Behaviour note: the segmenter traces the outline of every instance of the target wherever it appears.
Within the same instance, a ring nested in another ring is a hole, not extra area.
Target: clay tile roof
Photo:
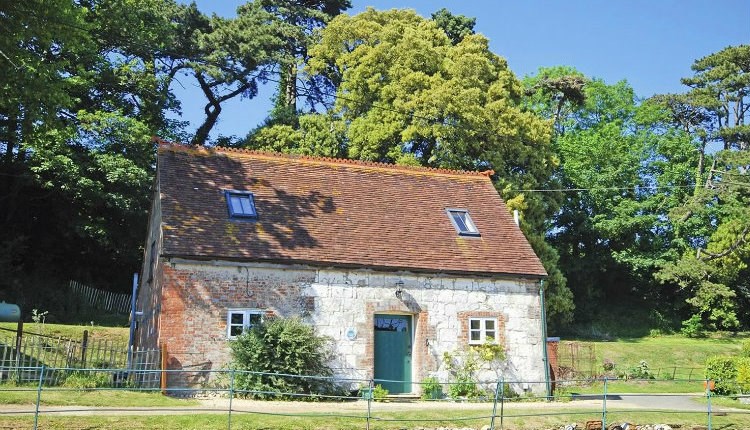
[[[324,266],[488,275],[546,276],[546,272],[488,178],[491,172],[472,172],[401,166],[370,162],[277,154],[235,149],[187,147],[160,142],[158,154],[158,179],[161,201],[164,255],[213,260],[254,261],[308,264]],[[259,217],[254,221],[230,219],[224,190],[251,191]],[[446,208],[467,209],[482,237],[463,237],[458,235],[447,215]]]

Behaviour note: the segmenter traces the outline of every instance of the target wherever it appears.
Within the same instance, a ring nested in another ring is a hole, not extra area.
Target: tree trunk
[[[198,129],[191,143],[194,145],[205,145],[208,139],[210,132],[215,125],[221,111],[221,107],[219,103],[208,103],[204,110],[206,114],[206,118],[203,123]]]

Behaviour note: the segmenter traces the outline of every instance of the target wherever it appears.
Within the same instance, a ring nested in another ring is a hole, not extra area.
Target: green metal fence
[[[11,417],[33,417],[33,428],[38,429],[46,417],[72,420],[79,415],[114,415],[133,412],[133,406],[123,406],[115,401],[106,407],[78,405],[68,408],[50,405],[45,399],[62,394],[70,400],[76,393],[91,392],[160,393],[162,387],[141,383],[143,374],[150,374],[147,380],[166,377],[170,383],[164,394],[174,397],[210,397],[215,400],[208,405],[138,406],[139,415],[226,413],[225,427],[229,429],[238,422],[262,416],[344,419],[360,423],[362,428],[403,428],[445,426],[447,422],[462,427],[495,429],[528,428],[518,424],[531,418],[544,418],[548,424],[544,428],[596,428],[616,430],[656,429],[650,416],[665,417],[713,429],[716,417],[735,419],[737,424],[723,424],[722,428],[750,428],[750,410],[735,402],[736,396],[717,396],[712,393],[710,381],[696,385],[693,392],[667,392],[674,389],[687,390],[694,381],[666,380],[581,380],[555,381],[556,394],[550,397],[543,395],[545,382],[512,380],[476,381],[471,396],[449,395],[461,392],[457,387],[458,382],[433,380],[413,384],[413,391],[428,393],[421,399],[416,396],[385,396],[377,385],[392,381],[262,373],[233,370],[177,370],[129,371],[122,369],[51,368],[42,366],[17,370],[38,375],[38,381],[19,383],[10,376],[0,384],[0,397],[9,395],[24,396],[34,402],[12,405],[0,403],[0,422]],[[319,391],[287,391],[275,387],[289,386],[306,380],[306,387],[322,387]],[[204,381],[200,384],[181,384],[180,381]],[[262,383],[275,380],[276,385]]]

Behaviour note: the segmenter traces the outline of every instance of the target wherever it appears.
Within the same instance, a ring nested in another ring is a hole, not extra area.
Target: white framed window
[[[262,310],[254,309],[229,309],[227,316],[227,336],[229,339],[233,339],[240,335],[245,330],[249,329],[254,325],[262,322],[264,313]]]
[[[481,236],[477,228],[466,209],[458,209],[448,208],[446,211],[452,224],[460,236]]]
[[[498,338],[497,333],[497,318],[469,318],[469,344],[483,344],[486,342],[497,343]]]

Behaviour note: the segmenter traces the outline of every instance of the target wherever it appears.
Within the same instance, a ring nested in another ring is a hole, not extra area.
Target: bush
[[[443,398],[443,392],[442,387],[437,378],[433,377],[429,377],[422,380],[421,387],[421,398],[425,400],[432,400],[439,399]]]
[[[388,395],[389,395],[389,391],[380,384],[378,384],[373,388],[372,392],[372,396],[373,400],[380,402],[385,401]]]
[[[628,369],[624,372],[621,372],[618,376],[624,379],[655,379],[655,376],[651,370],[648,364],[645,360],[641,360],[637,366],[634,366]]]
[[[739,391],[736,383],[737,373],[736,358],[732,357],[711,357],[706,360],[705,377],[716,382],[714,392],[720,395],[728,395],[735,394]]]
[[[328,338],[316,334],[313,328],[294,318],[290,319],[276,318],[254,326],[251,330],[245,332],[231,343],[232,364],[233,369],[261,373],[238,373],[235,378],[235,386],[237,390],[246,391],[250,397],[261,398],[291,398],[290,394],[326,395],[339,394],[341,390],[329,378],[333,373],[329,365],[331,353]],[[320,376],[325,378],[306,378],[295,376],[284,376],[278,374]]]
[[[111,376],[109,373],[99,372],[82,372],[76,371],[67,376],[62,386],[66,388],[69,388],[81,390],[92,390],[98,388],[111,387]]]
[[[682,322],[682,327],[681,332],[684,336],[693,338],[698,337],[704,337],[705,335],[704,324],[703,326],[701,315],[694,315],[690,318]]]
[[[742,343],[741,356],[744,357],[750,357],[750,340],[744,340]]]
[[[735,363],[737,371],[736,379],[738,387],[742,394],[750,393],[750,357],[740,357],[735,359]]]

